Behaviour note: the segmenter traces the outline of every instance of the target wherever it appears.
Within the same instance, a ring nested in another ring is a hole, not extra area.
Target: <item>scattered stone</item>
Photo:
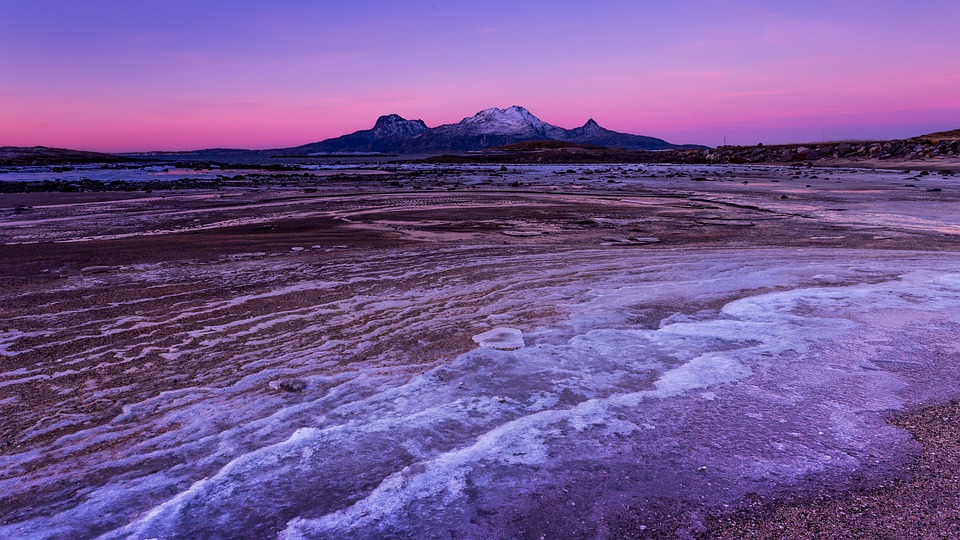
[[[694,223],[701,225],[717,225],[722,226],[745,227],[752,227],[756,225],[752,222],[747,220],[727,219],[723,219],[717,218],[713,219],[707,218],[694,220]]]
[[[295,393],[301,392],[307,388],[307,382],[300,379],[289,379],[285,380],[275,380],[268,383],[269,387],[274,390]]]
[[[636,246],[653,244],[658,243],[662,240],[656,237],[630,237],[625,239],[621,238],[607,238],[602,238],[603,242],[602,245],[611,246]]]

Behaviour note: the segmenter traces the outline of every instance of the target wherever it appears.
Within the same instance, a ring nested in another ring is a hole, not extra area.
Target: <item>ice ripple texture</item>
[[[510,537],[535,533],[595,536],[660,500],[683,500],[707,509],[734,503],[745,495],[881,469],[914,449],[906,436],[883,422],[885,412],[925,401],[955,397],[960,365],[960,275],[955,256],[851,251],[778,250],[638,252],[505,253],[475,248],[399,253],[362,262],[315,265],[264,260],[234,261],[206,270],[211,280],[257,285],[227,298],[184,297],[167,310],[126,321],[88,315],[90,333],[137,329],[137,348],[84,348],[57,361],[63,371],[101,355],[101,361],[137,365],[152,345],[174,359],[203,356],[217,367],[199,383],[124,404],[117,415],[37,446],[0,456],[0,494],[33,494],[47,506],[20,510],[0,528],[2,537],[172,538],[177,537],[385,538]],[[162,266],[121,270],[107,278],[150,289],[175,282],[206,283],[202,268],[188,276]],[[507,350],[479,347],[470,338],[501,326],[521,330],[525,347]],[[3,339],[5,355],[31,354],[23,331],[15,321]],[[43,374],[22,370],[3,374],[0,384],[26,386]],[[158,328],[173,329],[175,346],[161,343]],[[105,284],[86,278],[75,287],[94,289]],[[50,418],[38,420],[36,430],[52,429]],[[277,301],[291,295],[300,298],[292,307]],[[29,344],[60,338],[52,331]],[[75,484],[69,497],[57,486]]]

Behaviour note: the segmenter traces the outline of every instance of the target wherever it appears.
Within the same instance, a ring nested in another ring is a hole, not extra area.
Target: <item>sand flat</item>
[[[885,421],[890,413],[956,398],[960,289],[960,233],[954,209],[960,195],[951,178],[902,172],[747,166],[609,166],[560,175],[561,167],[514,167],[501,177],[493,167],[417,168],[414,174],[319,184],[310,193],[293,185],[133,196],[44,194],[28,209],[7,208],[0,217],[0,306],[0,411],[5,419],[0,436],[0,533],[5,536],[138,538],[225,534],[313,538],[466,535],[575,537],[706,534],[707,516],[750,507],[751,501],[884,484],[903,473],[921,449],[908,432]],[[498,328],[522,331],[524,348],[479,348],[473,337]],[[655,237],[659,242],[611,241]]]

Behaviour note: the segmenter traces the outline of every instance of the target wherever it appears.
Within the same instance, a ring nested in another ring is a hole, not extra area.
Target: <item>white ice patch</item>
[[[522,331],[513,328],[505,327],[498,327],[486,332],[473,336],[473,340],[481,347],[502,350],[514,350],[524,348],[525,344]]]
[[[38,336],[46,335],[48,333],[42,332],[23,332],[12,329],[0,330],[0,356],[12,357],[20,354],[19,352],[12,350],[21,339]]]
[[[472,520],[507,523],[519,507],[563,487],[578,504],[561,512],[591,524],[616,492],[639,498],[651,493],[734,502],[739,495],[824,471],[844,473],[902,448],[902,441],[884,425],[880,413],[910,402],[918,387],[956,388],[960,373],[956,343],[960,295],[956,256],[873,252],[807,252],[786,257],[781,250],[682,251],[659,254],[589,250],[556,254],[491,255],[466,250],[409,254],[310,269],[285,286],[250,287],[218,300],[184,298],[165,318],[144,315],[144,322],[176,331],[182,359],[211,358],[211,369],[230,368],[211,380],[125,404],[111,420],[88,427],[81,422],[41,450],[0,455],[0,493],[18,494],[63,482],[88,482],[84,494],[0,526],[0,536],[83,537],[110,527],[104,538],[240,536],[307,538],[477,536]],[[451,335],[465,341],[477,323],[530,326],[527,335],[505,325],[472,337],[481,346],[462,354],[424,360],[400,345],[416,334],[431,344]],[[401,275],[422,286],[365,289]],[[253,261],[244,264],[270,276],[292,271]],[[483,281],[449,277],[472,266],[486,273]],[[531,321],[530,306],[548,306],[557,314]],[[7,372],[0,381],[23,383],[33,372]],[[317,299],[279,310],[285,296]],[[324,291],[349,292],[331,300]],[[94,349],[77,355],[114,354]]]
[[[705,388],[722,383],[731,382],[747,377],[751,372],[749,368],[743,365],[735,359],[723,354],[704,354],[693,360],[663,374],[655,385],[661,397],[675,396],[692,389]]]

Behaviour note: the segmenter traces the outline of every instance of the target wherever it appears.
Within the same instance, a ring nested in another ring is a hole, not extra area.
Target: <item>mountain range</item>
[[[695,145],[675,145],[658,138],[621,133],[603,128],[592,119],[579,128],[567,129],[544,122],[522,107],[514,105],[505,109],[491,108],[483,110],[454,124],[445,124],[430,129],[422,120],[408,120],[394,114],[379,117],[372,129],[362,130],[346,135],[296,147],[273,150],[288,155],[316,155],[366,153],[405,154],[423,154],[443,152],[466,152],[515,143],[538,140],[551,140],[633,150],[658,150],[701,149],[707,147]]]

